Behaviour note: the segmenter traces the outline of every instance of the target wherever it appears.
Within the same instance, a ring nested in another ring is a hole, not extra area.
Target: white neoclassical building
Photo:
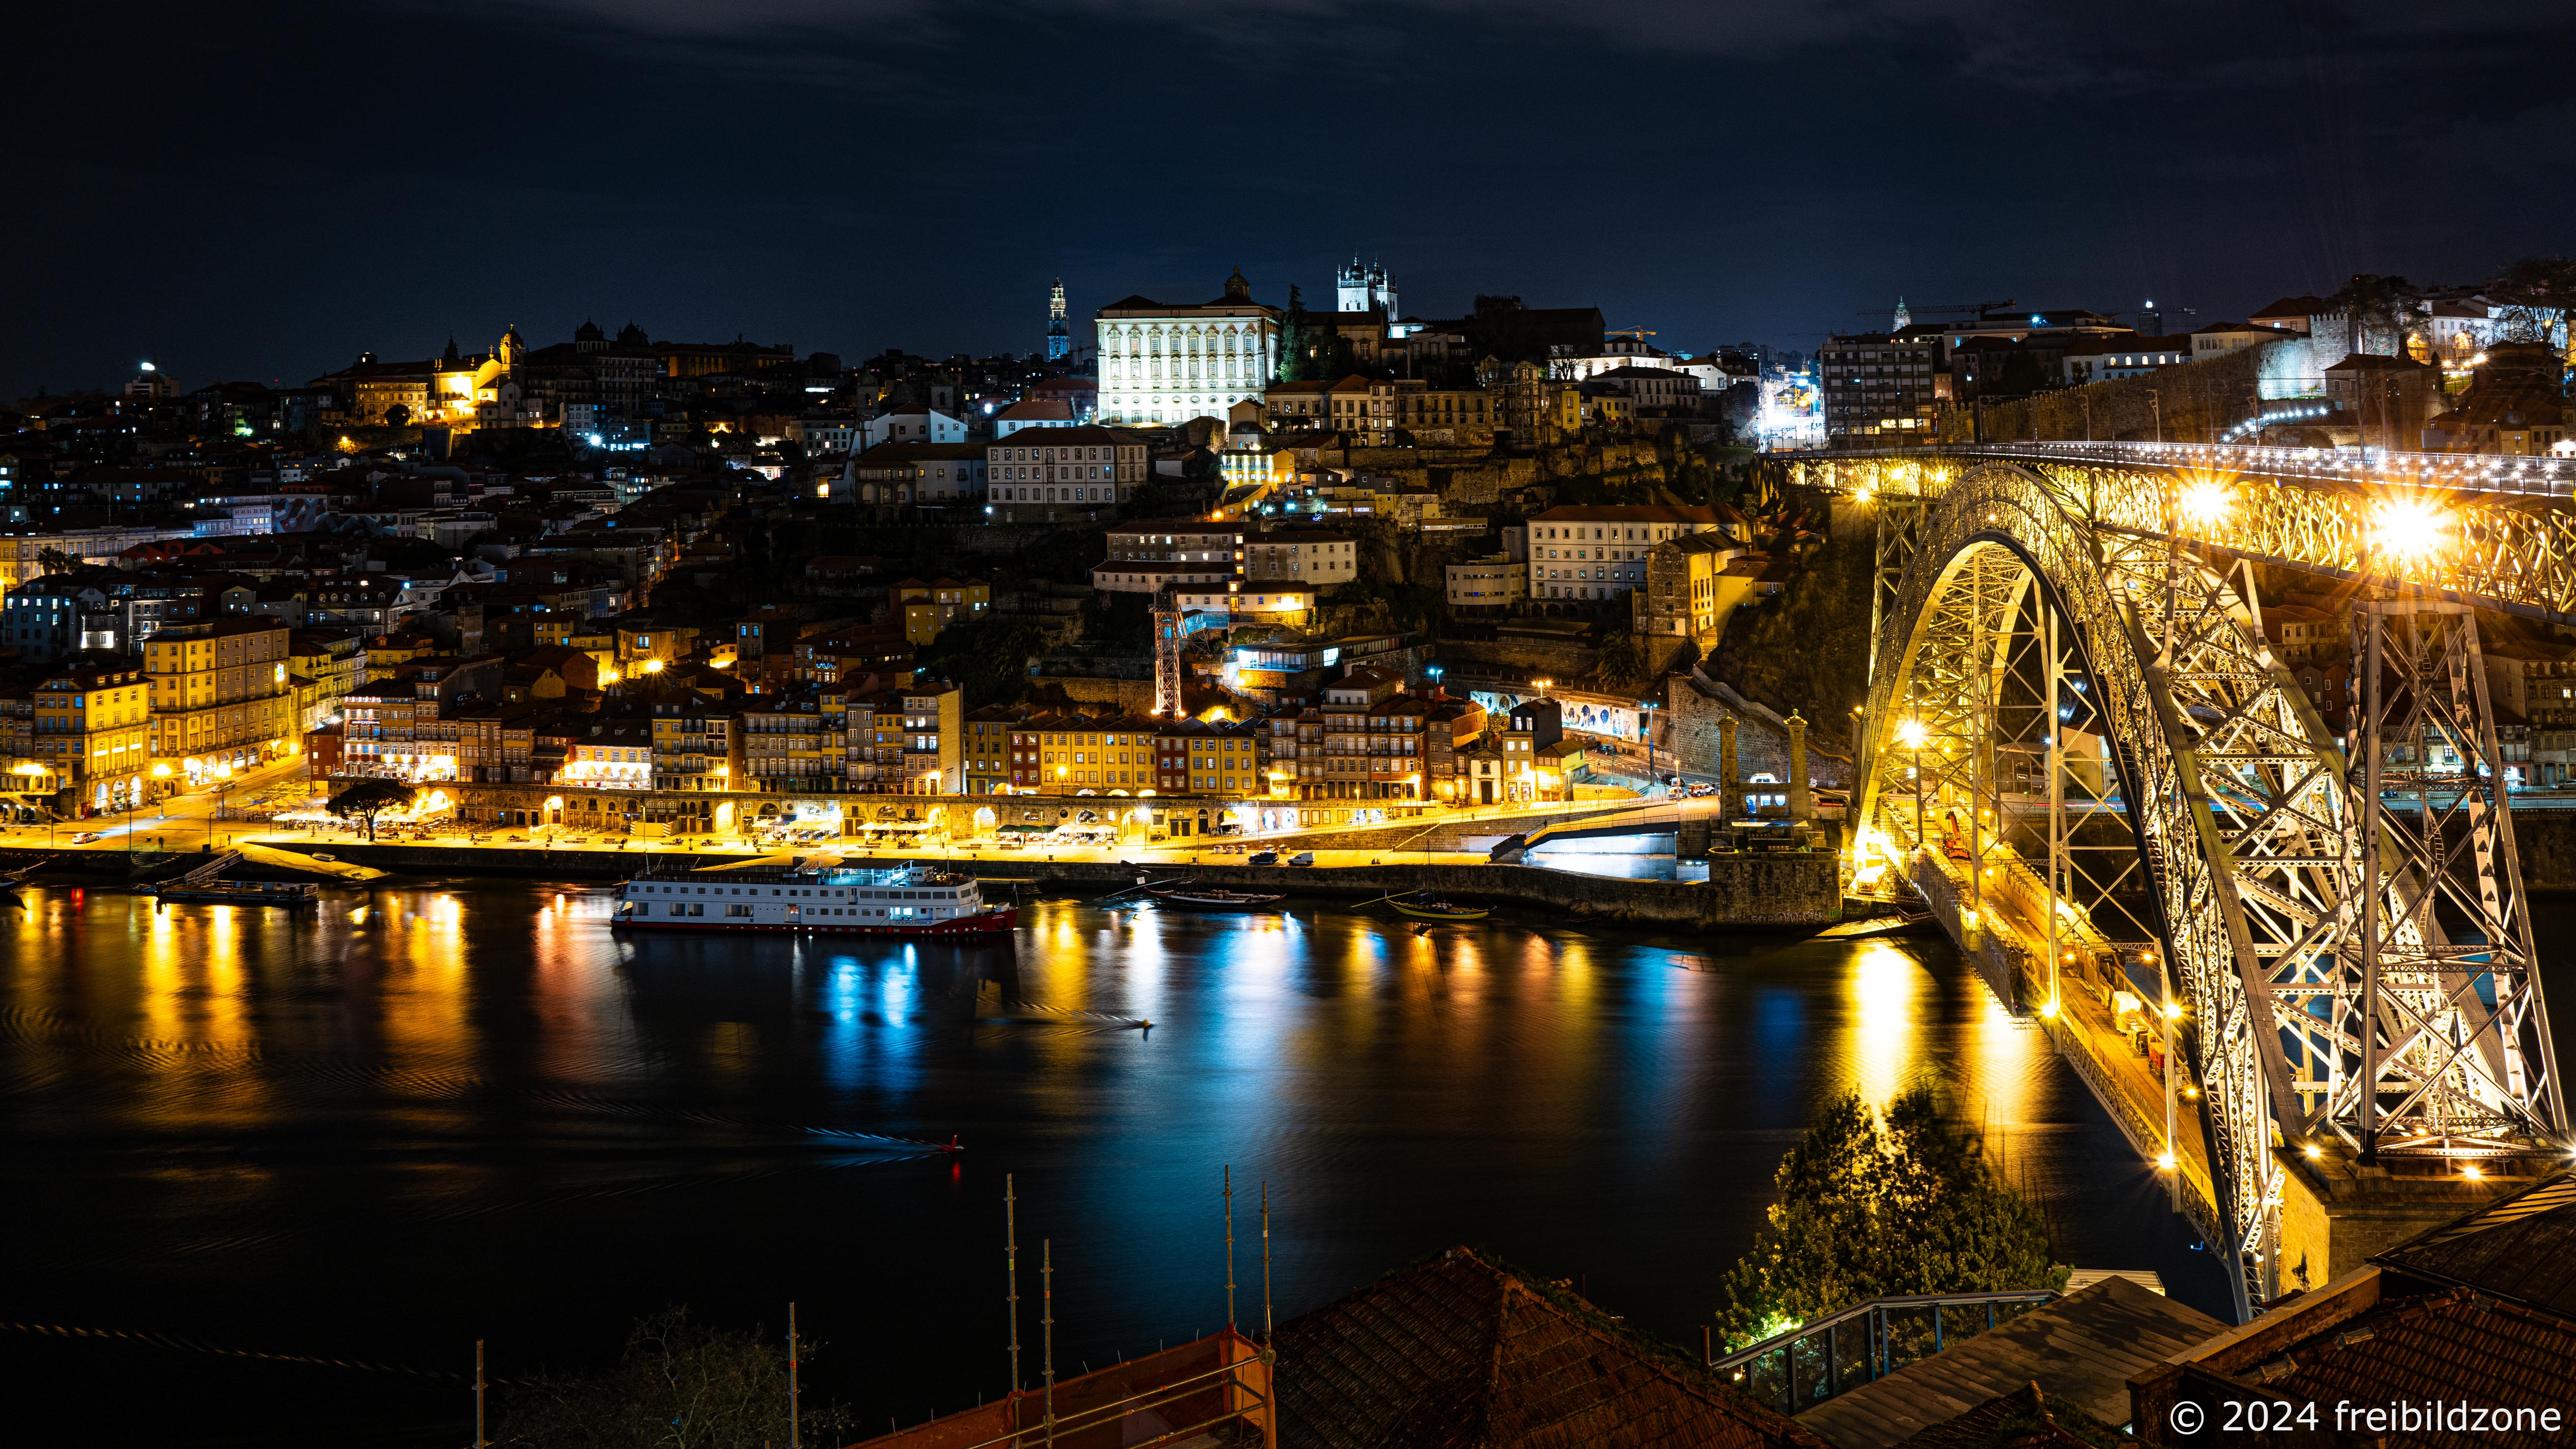
[[[1179,424],[1201,416],[1224,419],[1230,406],[1243,401],[1261,401],[1278,364],[1282,313],[1252,300],[1249,284],[1237,270],[1227,281],[1222,297],[1201,305],[1174,305],[1134,295],[1099,309],[1096,315],[1098,346],[1098,418],[1101,423],[1130,425]]]

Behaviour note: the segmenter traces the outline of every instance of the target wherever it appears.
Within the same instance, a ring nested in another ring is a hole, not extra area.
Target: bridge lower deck
[[[1950,859],[1937,844],[1927,850],[1912,839],[1908,810],[1882,809],[1880,827],[1901,852],[1909,879],[1949,936],[2005,1008],[2032,1015],[2143,1159],[2175,1192],[2177,1206],[2209,1242],[2218,1242],[2210,1166],[2190,1072],[2167,1051],[2166,1071],[2179,1071],[2170,1138],[2166,1126],[2166,1085],[2143,1046],[2149,1038],[2171,1042],[2162,1022],[2141,1020],[2142,1029],[2123,1029],[2113,1003],[2121,981],[2103,981],[2094,969],[2061,969],[2054,978],[2058,993],[2051,1011],[2046,884],[2016,852],[1989,840],[1972,896],[1968,861]],[[2086,964],[2119,947],[2074,913],[2060,910],[2056,945]],[[1962,927],[1963,909],[1973,913],[1979,928],[1974,946],[1967,943]],[[2169,1155],[2176,1167],[2162,1168],[2158,1160]]]

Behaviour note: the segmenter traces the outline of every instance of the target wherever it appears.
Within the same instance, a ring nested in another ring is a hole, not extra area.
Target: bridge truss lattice
[[[2059,911],[2072,908],[2098,933],[2154,940],[2183,1018],[2173,1024],[2198,1090],[2215,1237],[2240,1257],[2239,1316],[2279,1290],[2280,1151],[2336,1150],[2470,1160],[2556,1151],[2566,1133],[2472,613],[2465,605],[2404,594],[2359,607],[2351,736],[2336,737],[2265,638],[2250,559],[2205,546],[2251,503],[2226,490],[2212,518],[2211,482],[2157,470],[1904,460],[1837,480],[1881,508],[1871,692],[1857,823],[1898,826],[1929,803],[1965,833],[1968,913],[2008,906],[2015,894],[1989,863],[1996,844],[2030,856],[2042,882],[2047,986],[2054,1001]],[[2347,534],[2330,530],[2305,565],[2332,573]],[[2309,513],[2365,528],[2365,505],[2328,500]]]

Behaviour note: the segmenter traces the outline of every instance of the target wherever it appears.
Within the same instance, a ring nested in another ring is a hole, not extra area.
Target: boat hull
[[[1489,910],[1477,910],[1442,912],[1435,912],[1391,902],[1398,912],[1409,918],[1426,921],[1474,921],[1486,919],[1490,914]]]
[[[791,922],[763,923],[732,919],[680,918],[676,919],[618,916],[611,921],[612,929],[710,934],[777,934],[844,935],[912,939],[967,939],[1009,935],[1016,927],[1016,910],[1007,908],[974,916],[934,922],[872,924],[863,919],[821,917]]]

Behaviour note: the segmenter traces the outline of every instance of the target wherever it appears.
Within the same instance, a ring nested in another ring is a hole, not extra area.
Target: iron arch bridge
[[[1960,455],[1800,463],[1797,477],[1878,507],[1879,587],[1852,856],[1856,884],[1903,873],[1981,965],[2057,1012],[2065,973],[2122,948],[2151,976],[2182,1062],[2165,1070],[2169,1125],[2197,1117],[2198,1142],[2165,1140],[2164,1166],[2211,1247],[2235,1255],[2239,1319],[2284,1287],[2279,1250],[2286,1153],[2462,1173],[2566,1150],[2567,1134],[2472,605],[2564,616],[2570,598],[2552,541],[2567,531],[2559,501],[2215,469],[2201,459],[2075,458],[2002,449]],[[2354,591],[2353,706],[2335,732],[2264,636],[2257,579],[2263,563],[2335,575]],[[2198,1106],[2174,1116],[2175,1082]]]

